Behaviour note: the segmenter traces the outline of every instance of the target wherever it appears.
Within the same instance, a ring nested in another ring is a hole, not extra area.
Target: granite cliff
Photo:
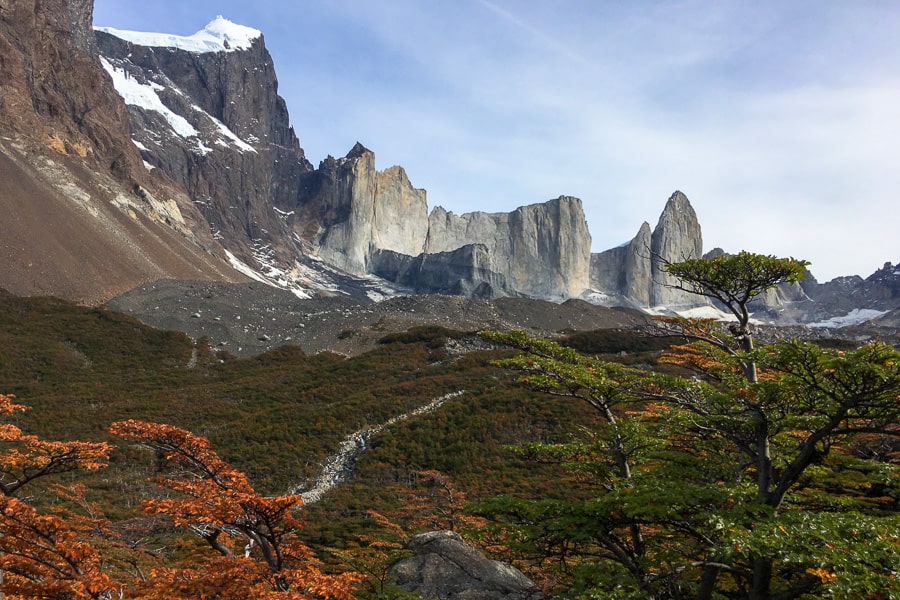
[[[377,276],[408,290],[486,296],[518,295],[562,300],[583,294],[589,289],[590,238],[579,199],[565,197],[499,214],[475,213],[457,216],[438,207],[429,213],[425,191],[414,187],[402,166],[377,171],[374,153],[358,143],[343,159],[327,158],[315,170],[307,160],[288,119],[284,101],[277,94],[277,79],[261,33],[218,18],[194,36],[184,37],[102,29],[96,32],[103,65],[129,108],[132,138],[149,168],[158,168],[184,187],[209,224],[211,231],[240,261],[262,271],[261,256],[281,273],[289,273],[299,260],[312,267],[317,261],[355,277]]]
[[[591,256],[591,282],[593,288],[614,296],[614,302],[639,307],[660,307],[677,308],[698,305],[698,298],[674,288],[675,283],[665,271],[666,264],[692,258],[699,258],[702,254],[702,233],[696,214],[687,197],[677,190],[668,200],[656,226],[651,233],[648,222],[643,223],[635,237],[629,242],[618,247]]]

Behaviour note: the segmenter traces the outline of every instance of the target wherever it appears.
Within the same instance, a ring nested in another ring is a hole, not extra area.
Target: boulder
[[[436,531],[417,535],[410,540],[409,547],[415,555],[397,563],[392,569],[392,574],[401,588],[427,599],[450,600],[540,600],[542,595],[533,582],[512,566],[488,559],[473,547],[466,544],[457,533],[450,531]]]

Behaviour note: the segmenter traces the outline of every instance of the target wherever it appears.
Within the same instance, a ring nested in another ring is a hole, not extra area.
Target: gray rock
[[[699,304],[697,296],[673,288],[677,281],[666,272],[666,263],[682,261],[702,257],[702,236],[697,216],[687,197],[677,190],[668,200],[651,238],[651,269],[650,306],[691,306]]]
[[[618,297],[620,303],[630,306],[645,307],[650,306],[650,293],[652,281],[651,266],[651,234],[648,222],[644,222],[635,237],[630,242],[591,256],[591,287]]]
[[[580,199],[565,196],[543,203],[521,207],[510,213],[469,213],[458,216],[437,206],[428,216],[425,190],[413,188],[403,168],[393,167],[379,173],[375,168],[375,154],[358,143],[343,159],[328,159],[320,165],[320,179],[313,193],[296,209],[295,231],[321,259],[354,275],[374,274],[422,293],[448,293],[485,296],[526,296],[557,300],[578,297],[587,290],[590,278],[590,238]]]
[[[102,57],[137,83],[153,86],[162,103],[197,131],[196,135],[187,137],[176,134],[167,119],[158,112],[133,105],[127,106],[131,124],[132,138],[138,143],[144,160],[164,173],[187,191],[194,204],[181,210],[198,209],[210,230],[229,250],[248,264],[255,264],[253,250],[265,246],[284,259],[296,252],[296,246],[287,232],[283,218],[273,208],[296,196],[304,175],[314,169],[306,157],[290,124],[286,104],[278,94],[274,64],[262,37],[255,39],[249,49],[226,52],[197,53],[175,48],[157,48],[140,46],[98,30],[96,40]]]
[[[515,568],[500,562],[488,559],[474,548],[464,543],[459,535],[451,531],[437,531],[417,535],[410,541],[409,547],[416,555],[398,562],[392,569],[392,573],[400,587],[407,591],[416,593],[423,598],[446,600],[539,600],[543,596],[531,581]]]
[[[684,307],[704,304],[703,298],[672,288],[676,281],[665,272],[666,262],[675,262],[702,256],[702,234],[696,215],[688,199],[683,193],[676,191],[668,200],[656,226],[651,234],[649,223],[643,223],[634,239],[623,245],[591,256],[591,287],[615,296],[624,305],[644,307]]]

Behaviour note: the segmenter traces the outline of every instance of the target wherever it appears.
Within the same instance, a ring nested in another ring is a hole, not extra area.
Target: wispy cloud
[[[475,0],[480,4],[510,24],[519,29],[544,48],[556,54],[562,58],[588,68],[592,66],[590,61],[573,50],[572,46],[565,43],[530,24],[510,11],[499,6],[489,0]]]

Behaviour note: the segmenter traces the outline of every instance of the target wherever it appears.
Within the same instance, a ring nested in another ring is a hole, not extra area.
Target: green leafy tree
[[[527,447],[521,452],[535,459],[555,460],[581,472],[591,492],[585,500],[528,502],[503,497],[484,504],[481,510],[495,517],[508,532],[512,544],[551,564],[588,598],[883,598],[900,596],[896,465],[849,451],[857,436],[895,435],[900,406],[900,352],[884,344],[871,343],[845,353],[794,340],[756,348],[753,343],[748,302],[777,284],[798,281],[805,271],[806,262],[742,253],[736,256],[669,264],[669,272],[681,278],[683,288],[719,300],[734,314],[738,322],[727,329],[716,322],[663,318],[661,328],[683,335],[688,343],[669,352],[664,359],[696,373],[691,379],[640,371],[596,360],[521,333],[485,333],[488,338],[520,349],[524,353],[501,364],[520,371],[523,386],[587,402],[604,416],[605,428],[568,445]]]
[[[734,342],[740,351],[747,352],[753,350],[753,339],[751,330],[749,305],[756,297],[781,284],[796,284],[805,278],[809,262],[792,258],[781,258],[742,251],[735,256],[723,255],[709,259],[700,258],[667,265],[666,271],[679,280],[678,288],[720,302],[736,319],[736,323],[730,328],[731,340],[726,340],[720,337],[707,337],[703,340],[712,343],[735,356]],[[751,383],[756,383],[755,365],[752,360],[742,362],[747,380]]]

